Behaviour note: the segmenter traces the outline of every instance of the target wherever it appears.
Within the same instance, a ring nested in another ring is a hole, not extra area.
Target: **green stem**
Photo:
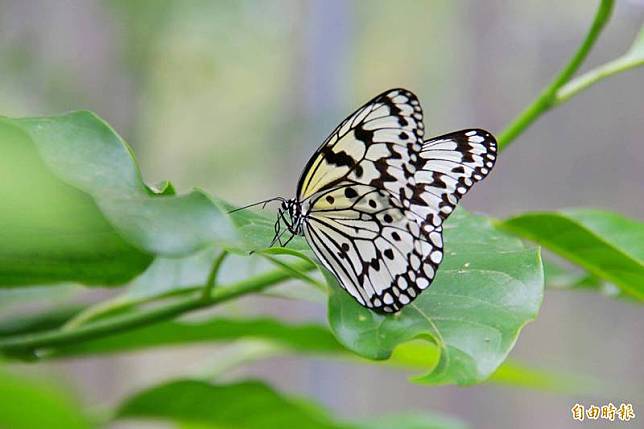
[[[216,282],[217,276],[223,262],[228,253],[227,251],[222,251],[214,261],[205,285],[198,285],[170,291],[152,296],[147,296],[142,298],[132,299],[126,295],[117,297],[87,308],[79,313],[64,324],[61,329],[68,330],[73,330],[84,324],[105,316],[109,314],[127,310],[134,307],[170,297],[174,297],[191,294],[196,290],[201,289],[205,300],[210,296],[211,291]]]
[[[222,252],[216,257],[214,261],[207,280],[202,293],[202,298],[206,301],[210,299],[213,287],[216,283],[217,277],[220,269],[228,253],[226,250],[222,250]]]
[[[590,29],[583,42],[569,62],[558,75],[525,110],[520,113],[498,136],[499,149],[503,150],[519,135],[539,117],[557,104],[557,91],[570,80],[577,71],[587,56],[610,17],[614,2],[613,0],[601,0]]]
[[[558,90],[556,94],[555,105],[562,104],[578,93],[584,90],[603,79],[612,75],[616,74],[644,65],[644,58],[633,58],[625,56],[609,62],[578,77],[572,80]]]
[[[320,290],[325,291],[326,287],[323,283],[310,276],[305,272],[296,269],[291,265],[284,262],[274,257],[267,253],[260,253],[261,257],[262,256],[278,267],[282,268],[287,271],[291,273],[292,277],[299,279],[315,287]]]
[[[129,301],[120,296],[115,298],[107,300],[91,306],[83,310],[63,324],[60,329],[63,330],[75,330],[80,326],[102,315],[129,308],[137,304],[133,302]]]
[[[98,338],[169,319],[187,312],[207,307],[227,301],[249,293],[258,292],[270,286],[290,278],[291,274],[284,270],[280,269],[250,278],[228,286],[222,286],[213,290],[212,294],[208,299],[204,299],[201,293],[153,308],[133,313],[129,313],[95,321],[79,327],[73,330],[54,330],[5,338],[0,341],[0,351],[9,354],[25,356],[44,348],[62,346]],[[312,264],[297,261],[294,265],[301,270],[313,270]]]

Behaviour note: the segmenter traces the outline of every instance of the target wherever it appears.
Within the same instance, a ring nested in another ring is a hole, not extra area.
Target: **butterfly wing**
[[[349,292],[361,305],[382,312],[396,312],[411,301],[430,285],[442,256],[442,226],[423,225],[418,219],[387,191],[369,186],[346,183],[332,190],[318,194],[311,201],[311,207],[304,228],[305,237],[317,256],[328,269],[333,272],[343,288]],[[317,204],[324,199],[325,203]]]
[[[442,259],[442,222],[453,210],[455,205],[475,181],[481,180],[494,164],[496,145],[492,136],[481,130],[466,130],[422,142],[424,129],[422,113],[418,100],[412,93],[403,89],[394,89],[379,95],[356,111],[338,126],[309,161],[299,181],[297,194],[306,214],[304,226],[305,237],[322,263],[335,274],[341,285],[362,305],[377,311],[395,312],[410,302],[429,286]]]
[[[436,214],[443,220],[449,216],[462,196],[466,194],[473,185],[487,176],[496,163],[497,145],[495,138],[488,132],[480,129],[468,129],[451,133],[425,141],[419,154],[419,160],[415,174],[414,197],[417,213],[426,217],[432,217]]]
[[[397,196],[407,183],[409,179],[413,179],[414,168],[410,158],[411,153],[420,151],[424,132],[422,110],[418,100],[414,94],[404,89],[393,89],[379,95],[365,104],[341,123],[324,142],[309,161],[298,183],[297,194],[299,200],[303,201],[320,192],[331,189],[346,180],[386,190]]]

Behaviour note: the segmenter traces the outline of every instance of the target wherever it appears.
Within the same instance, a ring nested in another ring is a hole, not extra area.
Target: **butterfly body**
[[[360,304],[377,312],[391,313],[398,311],[413,300],[430,285],[443,258],[442,224],[472,185],[486,176],[494,165],[496,157],[496,141],[489,132],[478,129],[468,129],[425,140],[422,110],[415,94],[403,89],[393,89],[381,94],[365,104],[341,123],[324,142],[308,162],[299,180],[295,198],[283,201],[278,213],[273,244],[277,242],[284,246],[296,235],[304,236],[321,263],[334,274],[343,288]],[[291,237],[282,243],[281,236],[290,231]],[[287,228],[281,231],[282,221]]]

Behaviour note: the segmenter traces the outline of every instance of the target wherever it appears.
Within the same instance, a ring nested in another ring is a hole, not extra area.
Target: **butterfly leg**
[[[276,223],[275,221],[274,230],[275,234],[271,242],[268,247],[272,247],[278,239],[279,236],[281,232],[281,223],[282,213],[280,209],[278,216]]]
[[[280,243],[280,244],[282,247],[286,247],[290,241],[294,238],[296,234],[293,234],[293,232],[289,238],[288,238],[284,244]]]
[[[288,230],[289,229],[284,229],[279,235],[274,238],[269,247],[271,247],[276,243],[274,242],[279,242],[280,246],[280,247],[284,247],[285,244],[282,243],[281,238]],[[290,239],[289,240],[290,242]]]
[[[279,208],[277,222],[276,220],[274,231],[275,229],[275,235],[268,247],[272,247],[276,242],[279,242],[281,247],[281,236],[289,229],[284,229],[282,232],[281,225],[282,220],[286,223],[287,223],[286,219],[284,217],[284,211],[280,209]]]

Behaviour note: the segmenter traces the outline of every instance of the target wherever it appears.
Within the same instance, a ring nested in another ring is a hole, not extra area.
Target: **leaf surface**
[[[4,368],[0,368],[0,428],[23,429],[43,428],[56,429],[87,429],[91,427],[89,422],[79,409],[79,404],[66,392],[46,382],[31,379],[11,373]]]
[[[555,212],[540,212],[528,213],[511,218],[499,223],[499,227],[539,244],[571,262],[583,268],[593,275],[617,286],[625,294],[640,301],[644,300],[644,223],[615,213],[596,210],[575,209]]]
[[[223,210],[199,190],[185,195],[175,195],[171,185],[165,183],[157,193],[144,184],[130,148],[103,120],[88,112],[75,112],[63,116],[19,119],[0,118],[0,198],[3,205],[0,216],[0,286],[47,284],[69,281],[92,285],[122,285],[145,270],[156,256],[183,256],[215,243],[237,242],[235,230]]]

